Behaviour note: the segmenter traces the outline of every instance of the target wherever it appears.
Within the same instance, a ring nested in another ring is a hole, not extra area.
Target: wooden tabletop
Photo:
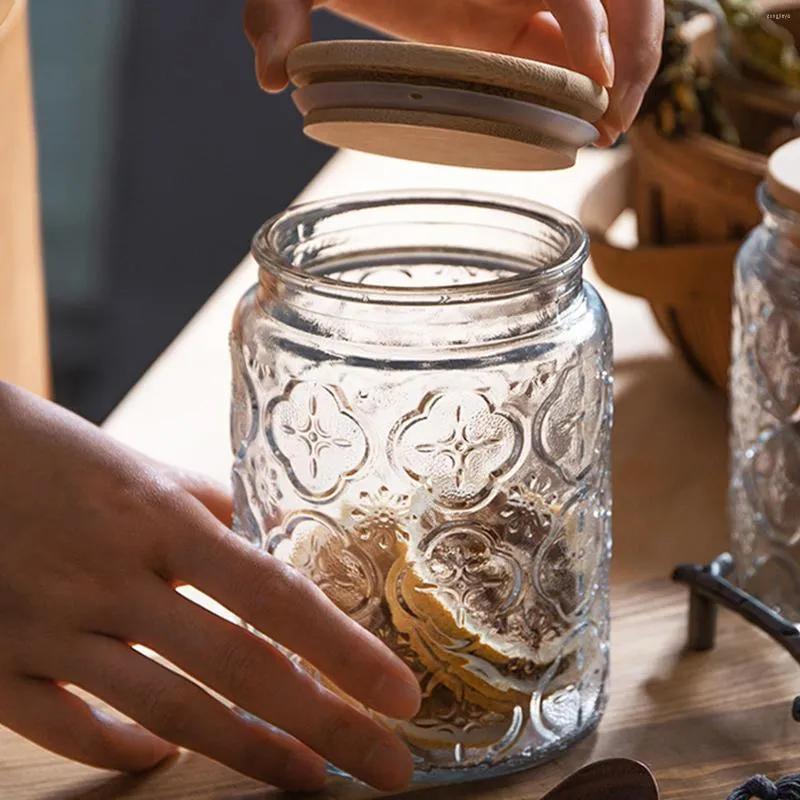
[[[718,648],[709,654],[684,655],[685,596],[664,580],[677,561],[706,561],[726,547],[725,498],[727,474],[727,432],[725,399],[697,382],[673,355],[651,318],[646,304],[599,285],[615,326],[616,418],[614,440],[614,567],[611,704],[597,734],[557,762],[508,780],[415,793],[423,799],[470,798],[535,800],[582,762],[608,756],[640,758],[655,770],[664,797],[723,800],[734,786],[759,770],[777,776],[800,768],[800,727],[791,721],[789,707],[798,683],[798,667],[771,642],[725,613]],[[114,436],[154,456],[227,479],[230,462],[228,439],[229,374],[226,337],[236,301],[256,278],[254,264],[246,259],[107,421],[106,429]],[[116,776],[66,762],[0,729],[0,799],[5,800],[100,800],[106,798],[203,798],[223,800],[279,796],[198,756],[186,755],[152,775],[136,779]],[[583,152],[575,169],[557,173],[491,173],[392,161],[350,153],[336,156],[304,193],[303,199],[376,189],[454,188],[532,198],[575,214],[588,187],[625,157],[623,152]],[[631,221],[623,219],[615,232],[619,242],[631,241]],[[339,800],[352,795],[337,788],[327,796]],[[264,156],[264,180],[269,176],[269,156]]]

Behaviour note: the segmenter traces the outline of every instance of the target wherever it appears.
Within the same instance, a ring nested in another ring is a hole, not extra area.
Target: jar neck
[[[268,223],[255,238],[253,252],[260,266],[259,299],[272,317],[298,328],[322,331],[326,337],[403,346],[465,346],[516,338],[547,327],[568,312],[583,297],[582,268],[588,253],[587,236],[573,219],[536,204],[513,204],[497,198],[426,193],[415,196],[381,195],[346,199],[292,209]]]
[[[377,305],[373,302],[344,299],[285,283],[262,270],[258,291],[259,304],[273,321],[329,340],[348,341],[357,346],[377,345],[424,350],[443,348],[479,348],[504,342],[510,343],[545,331],[557,324],[566,324],[572,314],[579,315],[584,295],[580,269],[559,284],[518,294],[477,300],[472,302],[449,302],[445,296],[439,305],[393,304]]]
[[[780,267],[798,271],[798,279],[800,279],[800,214],[779,203],[769,193],[765,185],[761,185],[758,200],[764,216],[763,225],[768,235],[765,247],[767,255],[777,263]]]

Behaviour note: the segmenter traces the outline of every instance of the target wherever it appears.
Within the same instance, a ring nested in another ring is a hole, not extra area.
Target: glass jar
[[[581,274],[588,251],[587,236],[576,221],[544,206],[489,197],[427,193],[354,197],[292,208],[264,225],[253,241],[261,278],[239,303],[232,334],[235,530],[251,543],[290,563],[321,587],[330,599],[394,650],[419,677],[425,700],[412,722],[383,721],[402,736],[415,757],[417,782],[465,780],[525,768],[561,751],[596,727],[604,707],[608,662],[608,570],[611,544],[610,435],[612,416],[612,333],[604,304]]]
[[[748,238],[738,256],[735,273],[733,353],[731,372],[732,460],[730,491],[730,521],[739,582],[758,598],[800,623],[800,191],[794,211],[789,205],[792,195],[780,193],[786,204],[777,200],[769,185],[782,186],[779,175],[774,173],[789,151],[782,148],[770,164],[770,177],[758,193],[765,220]],[[787,147],[800,169],[800,140]]]

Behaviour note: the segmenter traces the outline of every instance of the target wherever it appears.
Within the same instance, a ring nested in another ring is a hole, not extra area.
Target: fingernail
[[[421,703],[421,691],[419,685],[416,680],[411,683],[405,680],[399,680],[396,686],[396,696],[401,718],[411,718],[415,716],[419,710]]]
[[[384,791],[395,791],[404,788],[410,783],[413,772],[413,764],[410,752],[399,743],[394,746],[383,743],[376,744],[363,760],[364,779],[375,788]]]
[[[647,86],[646,84],[636,83],[625,88],[617,101],[616,106],[617,114],[620,121],[620,127],[623,132],[628,130],[635,120],[642,104]]]
[[[376,698],[374,704],[377,710],[395,719],[410,719],[418,712],[421,702],[421,695],[420,688],[416,680],[409,681],[404,677],[393,674],[387,674],[381,676],[377,681],[374,694]]]
[[[288,758],[284,770],[284,788],[294,791],[316,791],[323,788],[326,782],[326,773],[324,763],[293,752]]]
[[[256,54],[257,76],[259,84],[263,90],[272,93],[276,91],[276,87],[273,84],[273,77],[275,57],[276,39],[272,32],[268,31],[261,38],[258,43],[256,50]]]
[[[605,122],[601,120],[595,124],[600,134],[600,137],[597,143],[598,147],[606,148],[614,145],[621,135],[618,130]]]
[[[609,37],[608,32],[602,31],[599,37],[599,50],[602,58],[605,74],[605,80],[603,84],[607,89],[613,86],[615,77],[615,60]]]

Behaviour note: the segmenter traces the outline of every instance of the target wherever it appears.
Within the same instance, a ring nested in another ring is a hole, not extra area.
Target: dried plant
[[[685,24],[700,12],[710,14],[716,19],[718,46],[713,63],[713,71],[733,73],[792,88],[800,88],[800,56],[792,36],[763,13],[752,0],[666,0],[666,24],[661,63],[657,76],[646,98],[641,114],[654,116],[658,130],[667,138],[678,138],[695,133],[703,133],[736,146],[740,144],[739,136],[713,87],[712,73],[692,58],[690,43],[685,39]]]

